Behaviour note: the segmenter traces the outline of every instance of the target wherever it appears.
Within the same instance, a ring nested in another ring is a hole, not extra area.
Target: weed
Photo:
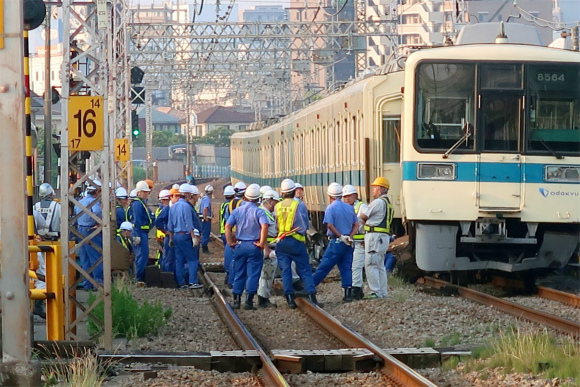
[[[127,281],[123,280],[114,283],[112,290],[112,308],[113,330],[116,337],[125,337],[129,339],[137,337],[144,337],[148,335],[157,335],[172,313],[171,309],[163,309],[160,302],[154,305],[146,301],[141,305],[134,299],[130,291],[132,288]],[[88,333],[93,336],[99,333],[101,329],[99,325],[88,319],[87,326]],[[93,309],[93,314],[98,320],[102,322],[104,318],[104,306],[102,302]],[[91,305],[96,301],[97,295],[91,293],[89,296],[89,305]]]
[[[435,340],[431,338],[427,338],[426,340],[425,338],[425,347],[431,347],[431,348],[435,347],[435,343],[436,344]]]
[[[441,367],[443,371],[448,371],[452,370],[456,368],[460,361],[460,358],[456,356],[452,356],[443,362],[442,367]]]
[[[414,291],[413,285],[411,285],[401,277],[394,275],[390,275],[388,283],[390,289],[390,295],[392,299],[398,302],[405,302],[409,298],[409,294]]]
[[[440,346],[443,347],[454,346],[460,343],[461,341],[461,337],[459,333],[453,333],[451,334],[443,337],[440,342]]]
[[[111,368],[112,364],[104,364],[100,363],[97,355],[89,349],[79,354],[73,354],[73,357],[69,359],[64,359],[57,355],[57,362],[53,365],[42,368],[42,376],[45,386],[82,387],[100,387],[103,383],[107,375],[107,371]]]

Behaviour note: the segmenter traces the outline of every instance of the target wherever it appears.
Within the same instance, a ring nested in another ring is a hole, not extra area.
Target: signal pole
[[[52,108],[51,69],[51,43],[50,45],[51,37],[51,5],[47,3],[47,14],[45,18],[45,83],[44,106],[44,181],[52,185],[52,116],[51,118]]]
[[[2,258],[0,289],[2,301],[2,364],[0,364],[0,375],[3,385],[24,386],[40,386],[40,370],[31,363],[31,331],[28,280],[28,243],[26,193],[25,140],[24,93],[23,0],[0,0],[0,7],[4,11],[0,22],[0,66],[3,70],[0,74],[0,122],[4,123],[0,128],[3,139],[0,143],[0,165],[7,166],[0,174],[0,225],[3,243],[1,253]]]

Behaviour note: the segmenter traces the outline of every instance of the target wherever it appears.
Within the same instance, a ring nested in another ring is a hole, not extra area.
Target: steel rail
[[[550,300],[557,301],[562,303],[576,308],[580,308],[580,296],[575,294],[561,291],[545,287],[539,286],[537,288],[537,295],[542,298]]]
[[[230,331],[237,343],[245,350],[255,350],[258,354],[262,362],[262,367],[259,372],[262,379],[267,386],[278,387],[289,387],[289,385],[268,356],[253,337],[227,302],[219,289],[211,279],[208,274],[202,266],[200,267],[203,273],[203,281],[207,287],[213,293],[214,299],[214,305],[218,313]]]
[[[349,327],[345,325],[327,312],[305,299],[301,298],[296,298],[296,303],[301,311],[339,340],[343,342],[350,347],[355,348],[366,348],[384,361],[381,372],[390,378],[394,379],[396,383],[408,387],[438,387],[433,383],[400,361],[396,359]]]
[[[491,306],[494,308],[519,318],[544,325],[562,333],[570,335],[576,339],[580,339],[580,324],[551,314],[529,308],[511,301],[504,300],[475,290],[455,285],[430,277],[424,277],[422,281],[426,285],[439,288],[444,287],[448,287],[456,289],[459,295],[464,298],[485,305]]]

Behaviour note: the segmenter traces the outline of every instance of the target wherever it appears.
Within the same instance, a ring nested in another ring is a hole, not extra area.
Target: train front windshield
[[[419,65],[416,77],[415,145],[420,152],[452,152],[460,153],[485,152],[501,152],[529,154],[551,154],[555,156],[580,154],[580,64],[539,63],[500,63],[488,62],[479,64],[465,63],[434,63],[424,62]]]

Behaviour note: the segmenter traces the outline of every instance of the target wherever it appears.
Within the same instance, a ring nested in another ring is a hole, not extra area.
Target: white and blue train
[[[264,129],[235,133],[231,141],[232,179],[278,187],[282,178],[291,177],[305,186],[305,200],[312,214],[312,225],[318,231],[322,229],[322,214],[327,204],[326,186],[333,181],[357,186],[362,200],[370,200],[370,182],[377,176],[386,176],[391,182],[390,197],[395,209],[395,227],[399,235],[408,234],[408,250],[420,269],[427,272],[492,270],[519,272],[561,267],[578,254],[580,228],[580,52],[522,44],[488,43],[451,46],[419,50],[409,55],[402,70],[360,80]]]

